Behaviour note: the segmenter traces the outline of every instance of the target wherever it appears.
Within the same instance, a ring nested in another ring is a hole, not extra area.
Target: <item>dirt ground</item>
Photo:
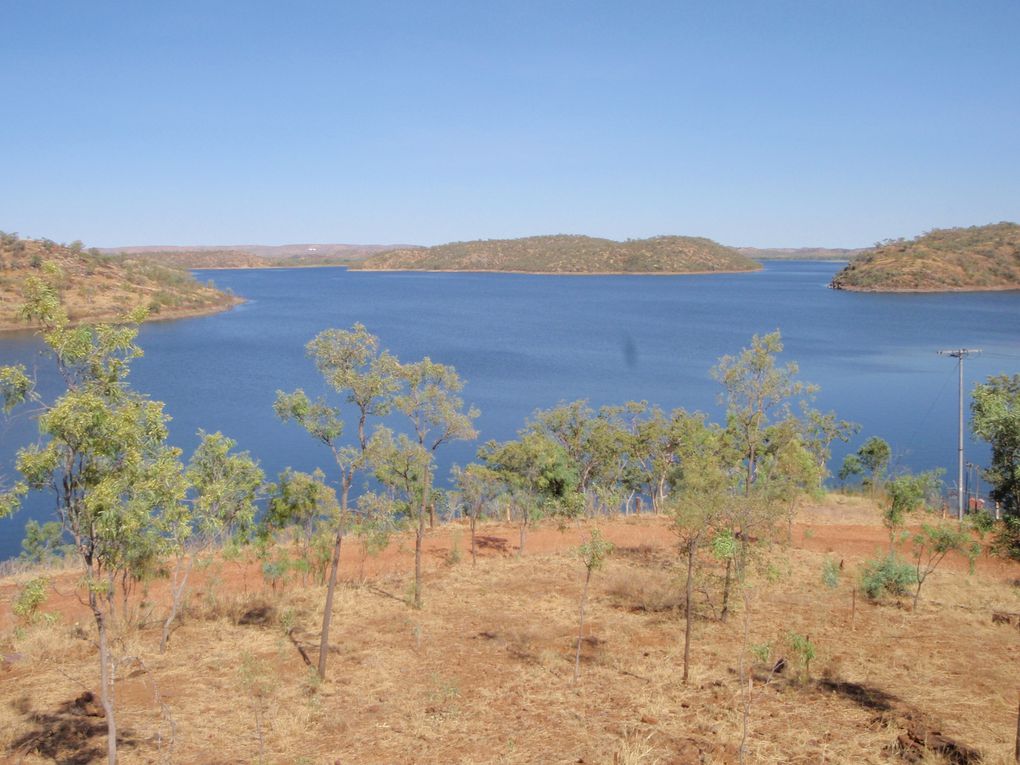
[[[681,683],[684,620],[677,544],[666,519],[646,516],[599,522],[615,548],[604,569],[594,574],[586,613],[580,680],[572,681],[584,568],[574,550],[588,536],[588,525],[532,529],[521,557],[515,527],[484,525],[477,564],[472,565],[468,529],[455,523],[430,532],[424,609],[408,607],[414,539],[402,536],[376,557],[347,545],[331,634],[328,678],[320,683],[304,658],[316,661],[324,588],[294,579],[273,590],[253,565],[219,561],[198,573],[187,612],[165,655],[157,653],[166,585],[152,585],[145,607],[136,595],[130,608],[143,624],[117,626],[117,700],[122,762],[239,763],[737,763],[746,718],[745,762],[789,763],[1012,762],[1020,673],[1020,632],[1015,622],[993,622],[992,613],[1020,614],[1020,565],[982,557],[971,575],[965,560],[948,560],[925,582],[920,608],[912,612],[909,598],[875,605],[852,593],[860,565],[890,543],[867,500],[834,495],[800,512],[790,546],[779,546],[735,599],[729,620],[719,619],[719,567],[706,560],[699,576],[690,683]],[[44,611],[58,615],[56,624],[25,626],[14,620],[10,605],[30,573],[0,581],[0,755],[3,762],[92,762],[105,756],[105,722],[84,694],[97,691],[98,671],[91,619],[76,598],[74,571],[56,572]],[[806,668],[790,643],[793,634],[809,638],[817,653]],[[824,559],[843,562],[838,587],[822,586]]]

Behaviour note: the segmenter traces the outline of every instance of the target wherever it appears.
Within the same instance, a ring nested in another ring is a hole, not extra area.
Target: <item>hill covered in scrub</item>
[[[29,326],[17,316],[22,300],[22,285],[27,277],[41,274],[45,263],[54,263],[59,269],[61,299],[72,321],[112,319],[137,307],[148,308],[151,319],[203,314],[224,310],[240,302],[239,298],[201,283],[182,269],[164,266],[150,260],[107,256],[94,249],[86,250],[79,241],[66,245],[43,239],[26,239],[0,231],[0,330],[24,329]]]
[[[1020,289],[1020,225],[1008,222],[966,228],[936,229],[911,240],[886,242],[863,253],[835,276],[831,284],[832,288],[857,291],[905,292],[974,291]]]
[[[188,269],[266,268],[275,265],[272,261],[241,250],[227,249],[213,249],[183,250],[171,249],[129,253],[110,253],[125,259],[151,261],[163,266]]]
[[[302,267],[348,265],[377,253],[408,245],[307,244],[283,245],[176,246],[168,245],[116,247],[99,250],[104,254],[153,260],[161,264],[190,269]]]
[[[402,248],[374,255],[350,267],[357,269],[380,270],[481,271],[578,274],[619,273],[656,273],[660,274],[751,271],[760,269],[761,265],[731,249],[706,238],[669,236],[619,242],[607,239],[569,235],[553,235],[513,239],[458,242],[425,248]]]
[[[774,248],[736,247],[735,249],[741,254],[756,260],[808,260],[831,261],[850,260],[866,250],[862,248],[849,249],[843,248],[803,247],[797,248]]]

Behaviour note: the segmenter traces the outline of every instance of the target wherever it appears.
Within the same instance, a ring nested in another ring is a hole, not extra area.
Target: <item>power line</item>
[[[958,506],[958,518],[962,523],[964,512],[964,499],[963,494],[964,472],[964,380],[963,361],[967,356],[980,353],[981,349],[971,349],[962,348],[958,349],[942,350],[937,351],[938,354],[958,359],[959,383],[959,427],[958,450],[958,480],[957,484]]]

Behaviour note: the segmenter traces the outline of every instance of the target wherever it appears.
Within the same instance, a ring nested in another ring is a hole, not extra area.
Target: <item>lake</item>
[[[680,406],[721,415],[710,370],[721,355],[737,353],[755,335],[781,329],[786,348],[782,358],[799,362],[801,379],[821,385],[815,404],[863,426],[851,449],[873,434],[891,443],[897,464],[912,469],[947,468],[947,484],[956,482],[957,362],[935,354],[942,348],[981,348],[985,352],[966,361],[966,388],[990,375],[1020,370],[1020,292],[896,295],[846,293],[825,288],[841,263],[771,261],[758,273],[679,276],[549,276],[506,274],[363,273],[339,268],[195,272],[249,299],[242,307],[214,316],[144,325],[139,336],[146,355],[136,363],[132,377],[135,388],[167,403],[173,440],[190,454],[199,428],[226,433],[259,459],[270,478],[287,466],[308,470],[320,465],[329,472],[329,454],[295,426],[277,422],[271,408],[277,389],[323,391],[313,366],[304,354],[304,344],[322,329],[362,323],[403,361],[425,357],[455,366],[465,383],[464,400],[480,408],[480,440],[512,438],[533,410],[584,397],[596,405],[643,399],[669,409]],[[42,390],[52,393],[55,384],[38,340],[28,333],[0,335],[0,364],[21,362],[38,369]],[[32,496],[16,518],[0,521],[0,559],[16,554],[28,518],[49,519],[53,500]],[[35,437],[35,424],[26,413],[0,424],[0,476],[12,477],[15,449]],[[456,444],[440,452],[442,468],[471,459],[477,444]],[[988,450],[968,445],[968,461],[985,461]],[[831,468],[835,473],[847,448],[837,444]]]

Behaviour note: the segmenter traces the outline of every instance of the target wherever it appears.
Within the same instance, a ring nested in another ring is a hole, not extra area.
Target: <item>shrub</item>
[[[1007,557],[1016,560],[1020,560],[1020,516],[1007,516],[997,524],[993,536],[992,549],[995,554],[1003,557]]]
[[[861,573],[860,586],[863,593],[871,600],[878,600],[885,594],[896,596],[901,596],[907,593],[910,587],[916,584],[917,577],[914,567],[891,554],[884,557],[870,562],[864,566]]]
[[[822,572],[822,581],[825,586],[830,589],[835,589],[839,586],[840,580],[840,563],[833,559],[828,557],[823,561]]]
[[[16,616],[28,623],[35,623],[40,619],[39,608],[46,598],[49,581],[44,577],[38,577],[27,582],[15,599],[12,608]]]
[[[806,682],[810,680],[810,661],[816,657],[816,648],[808,636],[801,635],[797,633],[790,632],[787,637],[790,648],[799,659],[803,665],[803,678]]]

